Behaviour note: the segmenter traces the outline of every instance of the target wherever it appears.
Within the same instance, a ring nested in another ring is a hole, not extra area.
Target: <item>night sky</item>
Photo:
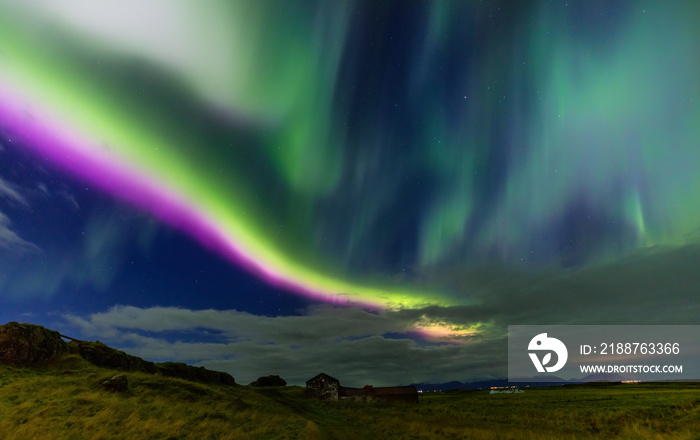
[[[73,337],[100,341],[153,361],[175,360],[230,372],[240,384],[274,373],[297,385],[323,371],[352,386],[501,378],[507,375],[507,324],[700,324],[700,25],[700,4],[694,1],[282,1],[147,1],[33,0],[0,3],[0,320],[39,323]]]

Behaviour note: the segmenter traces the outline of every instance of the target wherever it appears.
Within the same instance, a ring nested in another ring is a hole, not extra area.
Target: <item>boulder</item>
[[[253,386],[260,387],[283,386],[286,386],[287,382],[278,375],[270,375],[266,376],[260,377],[249,385]]]
[[[120,374],[114,376],[111,378],[101,382],[100,385],[106,389],[113,392],[123,392],[128,391],[128,382],[126,377],[124,374]]]
[[[67,352],[67,345],[63,340],[58,332],[50,330],[38,325],[28,324],[20,324],[16,322],[11,322],[0,326],[0,362],[18,366],[33,366],[45,364]]]
[[[242,411],[250,408],[250,406],[239,397],[236,397],[229,405],[229,407],[233,409],[238,411]]]

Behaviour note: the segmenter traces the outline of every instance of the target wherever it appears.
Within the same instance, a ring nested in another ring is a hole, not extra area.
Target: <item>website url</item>
[[[664,366],[656,365],[580,365],[580,369],[581,373],[649,373],[667,374],[670,373],[683,373],[683,365],[662,365]]]

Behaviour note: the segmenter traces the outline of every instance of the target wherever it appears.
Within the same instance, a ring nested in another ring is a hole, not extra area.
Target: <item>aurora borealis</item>
[[[350,353],[362,344],[423,366],[410,374],[417,380],[457,380],[487,374],[464,359],[492,359],[501,345],[504,325],[524,323],[695,323],[697,275],[693,275],[700,236],[700,108],[699,7],[692,2],[504,1],[425,2],[305,1],[108,2],[35,0],[0,4],[0,198],[1,300],[7,304],[4,320],[22,320],[11,313],[26,313],[113,341],[143,357],[172,357],[176,346],[183,350],[182,359],[240,372],[245,347],[261,359],[284,358],[282,349],[263,353],[271,342],[294,352],[307,344]],[[203,268],[206,287],[184,287],[176,294],[194,266]],[[433,373],[424,357],[437,357],[452,369]],[[265,300],[276,303],[274,312],[252,306]],[[359,370],[380,369],[368,358]],[[51,223],[32,214],[40,211],[55,218]],[[298,355],[309,364],[317,352]],[[302,328],[320,329],[320,340]]]

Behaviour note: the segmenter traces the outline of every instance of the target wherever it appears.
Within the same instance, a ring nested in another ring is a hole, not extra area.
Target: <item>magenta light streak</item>
[[[350,304],[349,299],[317,290],[285,278],[244,253],[213,221],[207,218],[186,200],[140,170],[99,146],[100,142],[79,134],[66,123],[37,110],[4,90],[0,96],[0,123],[7,132],[9,141],[15,143],[19,140],[22,146],[30,149],[63,169],[109,194],[151,213],[165,223],[188,234],[201,244],[223,256],[232,262],[261,277],[269,284],[308,296],[314,299],[337,304]],[[377,308],[377,304],[360,304]]]

